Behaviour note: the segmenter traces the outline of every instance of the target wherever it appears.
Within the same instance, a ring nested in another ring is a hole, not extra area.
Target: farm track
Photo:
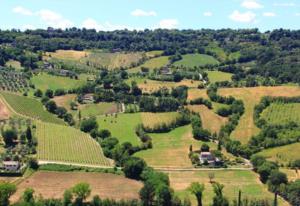
[[[242,167],[236,168],[182,168],[160,167],[152,167],[156,170],[166,172],[178,172],[195,171],[251,171],[253,170],[252,166],[251,168],[240,168]]]

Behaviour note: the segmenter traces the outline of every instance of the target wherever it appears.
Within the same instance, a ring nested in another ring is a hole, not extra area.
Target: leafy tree
[[[145,184],[144,185],[142,189],[141,189],[139,193],[141,201],[142,201],[142,205],[145,206],[150,206],[154,205],[155,192],[155,188],[153,184],[147,184],[149,183]]]
[[[9,205],[9,200],[10,196],[12,196],[16,191],[16,186],[14,184],[8,183],[0,183],[0,206],[5,206]]]
[[[76,185],[72,188],[72,191],[76,200],[76,203],[80,205],[82,205],[83,202],[91,193],[90,185],[86,183],[80,183]]]
[[[172,204],[172,198],[173,192],[168,185],[162,185],[164,184],[160,185],[159,184],[158,188],[156,188],[157,197],[156,201],[156,205],[171,206]]]
[[[269,189],[275,192],[278,192],[279,186],[282,184],[287,184],[288,180],[286,174],[277,170],[273,170],[270,175],[268,179],[268,183]]]
[[[73,197],[72,190],[68,189],[66,190],[65,191],[63,195],[63,205],[65,206],[69,206],[72,202]]]
[[[45,106],[48,111],[52,113],[55,113],[57,108],[57,106],[55,102],[51,100],[47,102]]]
[[[229,206],[229,202],[227,198],[223,196],[223,193],[224,185],[221,184],[216,182],[216,183],[213,184],[213,188],[215,195],[213,198],[213,202],[212,206]]]
[[[124,163],[124,167],[123,170],[125,174],[126,177],[134,179],[140,179],[142,173],[146,166],[146,165],[145,161],[137,157],[131,157]]]
[[[34,92],[34,96],[38,97],[42,97],[43,96],[43,92],[39,89],[38,89]]]
[[[201,145],[201,152],[209,152],[210,150],[210,148],[208,144],[204,143]]]
[[[54,93],[53,90],[49,89],[47,89],[45,93],[45,96],[49,98],[53,98]]]
[[[202,206],[202,200],[203,192],[205,188],[204,185],[197,182],[193,182],[189,187],[189,191],[196,196],[197,201],[198,205],[198,206]]]
[[[38,163],[37,159],[33,158],[29,158],[28,163],[29,167],[35,170],[37,170],[39,166]]]
[[[28,142],[31,142],[33,137],[32,138],[32,133],[31,128],[29,125],[26,130],[26,137]]]
[[[99,127],[95,117],[90,117],[90,118],[83,120],[81,123],[80,129],[84,132],[89,132],[93,130],[93,129],[97,129]]]
[[[17,133],[17,131],[13,129],[6,129],[8,130],[4,130],[2,133],[2,136],[6,146],[8,147],[13,145],[14,144],[14,140],[16,140],[18,136]]]
[[[34,190],[32,188],[29,188],[25,189],[25,190],[22,196],[23,201],[27,203],[33,203],[35,201],[34,198]]]

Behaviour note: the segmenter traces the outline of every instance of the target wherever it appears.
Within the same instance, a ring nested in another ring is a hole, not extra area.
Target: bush
[[[141,175],[146,166],[146,165],[145,161],[137,157],[131,157],[125,161],[123,170],[125,174],[126,177],[139,180],[140,178],[141,180]]]
[[[81,131],[86,132],[90,132],[94,129],[98,129],[98,124],[95,117],[91,117],[88,119],[86,119],[81,122],[81,126],[80,127]]]

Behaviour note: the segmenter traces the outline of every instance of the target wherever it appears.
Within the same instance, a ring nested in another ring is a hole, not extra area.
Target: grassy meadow
[[[211,84],[212,83],[224,81],[232,81],[231,78],[233,74],[225,72],[217,71],[206,71],[208,75],[208,78]]]
[[[86,79],[84,78],[79,78],[78,80],[69,78],[69,77],[56,76],[45,73],[41,73],[37,75],[36,75],[31,78],[31,82],[36,86],[34,87],[41,89],[42,91],[46,91],[48,89],[54,90],[58,89],[62,89],[66,90],[73,89],[77,88],[83,85],[86,81]]]
[[[22,96],[15,94],[2,92],[0,95],[2,95],[5,100],[12,109],[12,110],[21,115],[23,115],[30,118],[52,123],[61,124],[65,124],[64,121],[58,118],[54,115],[46,111],[43,106],[41,102],[36,99],[31,98]]]
[[[97,118],[97,121],[99,125],[100,129],[109,129],[112,134],[112,136],[118,138],[118,139],[120,143],[129,142],[133,144],[134,145],[138,145],[140,144],[140,140],[138,136],[136,135],[135,130],[135,129],[137,125],[142,123],[141,113],[134,113],[132,114],[118,114],[117,116],[113,115],[102,116]]]
[[[275,125],[285,124],[289,122],[293,122],[300,123],[300,103],[286,103],[288,104],[280,103],[273,103],[263,111],[261,115],[261,118],[265,119],[268,123],[269,124],[277,124]]]
[[[258,155],[261,155],[272,161],[278,162],[279,164],[283,164],[285,165],[292,161],[299,159],[299,153],[300,143],[294,143],[292,144],[283,146],[267,149],[264,150],[258,153]]]
[[[177,66],[181,66],[181,65],[186,67],[190,67],[210,65],[215,65],[219,63],[220,62],[213,57],[208,55],[202,54],[185,54],[187,55],[183,55],[181,60],[175,62],[174,65]]]
[[[72,163],[92,165],[107,166],[112,166],[112,162],[103,155],[102,150],[99,144],[87,134],[82,132],[79,130],[71,127],[48,123],[36,122],[36,135],[38,139],[37,153],[37,157],[39,160],[50,161],[55,161],[67,163]]]
[[[142,121],[143,125],[151,128],[158,124],[160,124],[164,123],[169,124],[176,119],[179,115],[177,112],[158,113],[152,113],[149,112],[145,113],[141,113]]]
[[[118,107],[116,103],[112,103],[102,102],[101,103],[93,104],[84,104],[79,106],[79,109],[81,112],[82,117],[97,116],[106,114],[110,114],[118,112]]]
[[[131,73],[140,72],[142,67],[148,68],[150,70],[158,69],[168,64],[169,62],[169,56],[161,56],[159,57],[153,58],[147,61],[143,64],[137,67],[133,68],[129,70],[127,70]]]
[[[6,62],[5,66],[14,68],[15,69],[18,71],[20,71],[24,69],[21,65],[22,64],[18,61],[12,60],[10,60]]]
[[[241,190],[242,192],[242,196],[252,198],[273,200],[273,194],[268,191],[266,186],[261,183],[258,176],[254,172],[250,171],[231,171],[229,170],[225,171],[202,171],[172,172],[168,172],[170,179],[170,183],[172,188],[174,188],[176,194],[182,199],[189,197],[194,205],[196,205],[196,200],[195,196],[190,193],[187,189],[192,182],[197,182],[205,184],[205,189],[203,195],[203,205],[210,205],[214,196],[212,184],[209,181],[208,174],[213,173],[215,177],[214,181],[221,183],[225,186],[224,190],[224,194],[229,200],[231,202],[238,197],[238,191]],[[288,204],[280,199],[279,201],[279,205],[287,206]]]

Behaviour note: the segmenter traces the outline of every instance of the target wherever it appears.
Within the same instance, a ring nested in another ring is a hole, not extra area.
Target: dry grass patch
[[[296,181],[294,180],[300,179],[300,172],[294,169],[281,168],[280,171],[286,174],[288,178],[289,181]]]
[[[74,94],[66,94],[68,95],[58,96],[54,97],[53,99],[58,106],[66,108],[69,112],[70,109],[70,104],[73,100],[74,102],[76,98],[76,95]]]
[[[45,56],[43,57],[47,59],[47,58],[51,57],[59,59],[72,60],[80,60],[80,59],[85,57],[89,55],[90,52],[86,51],[67,50],[58,50],[55,52],[47,52]]]
[[[190,105],[189,104],[188,109],[194,112],[198,112],[201,117],[203,128],[208,129],[210,132],[217,133],[219,132],[222,125],[225,125],[228,120],[227,118],[223,117],[220,116],[215,113],[214,112],[214,111],[209,109],[204,105]]]
[[[12,196],[11,200],[14,202],[21,198],[22,194],[26,188],[34,188],[36,197],[37,196],[41,195],[45,198],[62,198],[65,190],[70,188],[79,183],[84,182],[90,184],[92,190],[91,197],[98,194],[101,198],[124,199],[138,199],[139,197],[138,193],[142,186],[142,183],[134,180],[128,179],[123,176],[105,173],[95,173],[73,172],[52,172],[40,171],[35,173],[27,179],[18,185],[17,192]]]
[[[245,105],[245,112],[242,116],[238,125],[236,129],[232,132],[231,137],[240,141],[243,143],[247,143],[252,136],[258,134],[259,130],[254,124],[253,115],[255,105],[258,104],[262,97],[267,96],[285,96],[289,97],[296,96],[300,96],[300,87],[290,86],[279,86],[275,87],[264,87],[242,88],[229,88],[219,89],[219,94],[223,96],[232,96],[243,101]]]
[[[162,113],[152,113],[148,112],[146,113],[142,113],[141,118],[142,116],[142,121],[144,125],[144,126],[152,128],[153,127],[156,125],[164,123],[169,124],[175,120],[180,115],[176,112]]]
[[[1,98],[0,99],[0,120],[4,120],[9,119],[9,118],[11,115],[11,113]]]
[[[188,100],[193,100],[199,98],[209,99],[208,94],[207,96],[207,91],[206,89],[202,89],[192,88],[193,89],[189,89],[188,92]]]

